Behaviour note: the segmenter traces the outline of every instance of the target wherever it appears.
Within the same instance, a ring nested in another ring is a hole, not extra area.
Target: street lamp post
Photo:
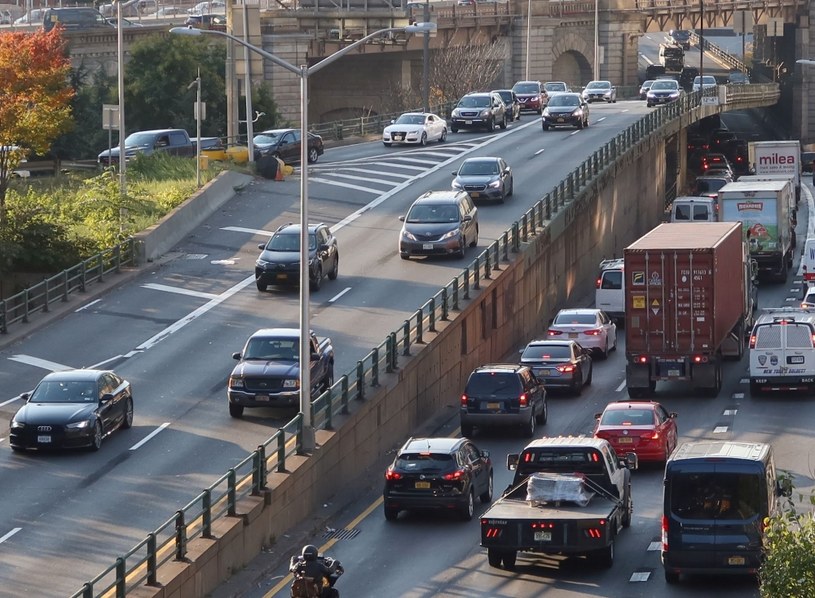
[[[704,0],[699,0],[700,12],[700,25],[699,42],[700,56],[699,79],[701,96],[704,96],[704,29]]]
[[[302,416],[303,436],[303,450],[308,451],[314,448],[315,443],[311,409],[310,342],[309,304],[308,229],[308,116],[308,77],[326,67],[370,40],[385,33],[400,31],[407,33],[421,33],[433,31],[436,27],[435,23],[424,22],[402,27],[394,27],[378,30],[348,45],[311,66],[306,65],[296,66],[279,57],[226,32],[215,30],[207,30],[188,27],[175,27],[170,29],[170,33],[189,35],[218,35],[229,39],[259,54],[273,63],[297,75],[301,81],[301,119],[300,123],[301,135],[301,148],[300,157],[301,169],[300,192],[300,281],[299,288],[300,326],[299,330],[300,392],[300,411]]]
[[[528,0],[527,13],[526,47],[525,66],[525,80],[530,81],[530,49],[531,27],[531,0]]]
[[[119,107],[118,111],[119,123],[119,180],[121,203],[126,195],[126,164],[125,139],[126,135],[125,126],[124,89],[124,63],[122,10],[121,1],[117,1],[117,67],[118,97]],[[120,202],[120,222],[122,214],[123,207]]]
[[[423,75],[422,88],[423,110],[426,114],[430,112],[429,92],[429,50],[430,30],[424,31],[423,42]],[[430,7],[429,0],[425,0],[423,11],[424,23],[430,22]]]
[[[594,11],[594,60],[593,79],[598,81],[600,77],[599,72],[600,51],[599,53],[599,0],[595,0]]]

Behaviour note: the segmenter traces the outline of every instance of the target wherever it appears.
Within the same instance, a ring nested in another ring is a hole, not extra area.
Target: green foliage
[[[271,86],[268,82],[264,81],[253,88],[252,97],[253,110],[265,114],[253,123],[253,131],[259,131],[266,130],[281,126],[280,123],[281,118],[272,94]],[[245,134],[245,129],[241,129]],[[243,112],[245,115],[245,108]]]
[[[118,104],[115,76],[106,75],[103,71],[96,71],[91,77],[83,66],[72,71],[70,81],[75,93],[71,106],[75,124],[72,131],[58,138],[52,146],[52,154],[58,158],[80,160],[95,159],[102,149],[106,149],[111,138],[118,144],[118,133],[114,131],[112,137],[107,130],[102,130],[102,104]]]

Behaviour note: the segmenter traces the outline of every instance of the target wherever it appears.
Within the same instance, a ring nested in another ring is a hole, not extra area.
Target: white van
[[[709,197],[701,197],[683,196],[675,198],[672,204],[670,222],[718,222],[718,209],[717,200]]]
[[[603,260],[600,264],[600,271],[596,283],[595,307],[606,312],[610,317],[619,322],[623,321],[625,316],[624,301],[624,284],[623,267],[624,261],[621,257],[616,259]]]
[[[801,262],[801,266],[803,278],[805,284],[804,293],[806,293],[806,286],[815,285],[815,239],[807,239],[805,243]]]
[[[815,310],[803,308],[775,308],[765,310],[755,323],[750,336],[750,355],[749,364],[750,390],[753,395],[771,391],[815,390]]]

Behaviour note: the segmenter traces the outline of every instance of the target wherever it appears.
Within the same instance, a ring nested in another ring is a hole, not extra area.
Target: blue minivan
[[[681,574],[757,575],[763,559],[762,536],[764,519],[777,511],[779,496],[790,496],[791,488],[786,478],[782,483],[777,480],[771,445],[762,443],[715,441],[701,441],[681,444],[672,454],[666,464],[664,482],[664,508],[662,520],[662,558],[666,583],[677,583]]]

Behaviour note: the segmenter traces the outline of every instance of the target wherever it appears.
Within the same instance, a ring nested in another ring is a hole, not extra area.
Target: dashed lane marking
[[[261,229],[254,229],[242,227],[230,226],[222,227],[221,231],[222,230],[234,232],[240,232],[267,236],[271,236],[275,233],[272,231],[268,231]]]
[[[662,546],[661,541],[651,541],[647,549],[647,551],[660,551]]]
[[[735,399],[744,399],[745,397],[745,393],[741,392],[737,393],[733,393],[732,398]]]
[[[0,538],[0,544],[4,543],[7,540],[22,530],[22,528],[18,527],[14,528],[10,531],[1,537]]]
[[[329,300],[329,303],[332,303],[336,301],[351,290],[351,287],[347,287],[339,293]]]
[[[541,148],[541,149],[535,152],[534,155],[536,156],[543,153],[545,149],[546,148]]]
[[[74,369],[70,366],[31,356],[22,354],[17,355],[13,355],[8,359],[21,363],[48,370],[52,372],[63,371]]]
[[[601,122],[607,118],[608,117],[600,117],[594,122],[597,123]]]
[[[718,426],[714,428],[713,432],[714,434],[718,434],[727,433],[728,429],[728,426]]]
[[[793,297],[787,297],[786,299],[785,297],[785,302],[795,302],[800,300],[799,298]]]
[[[624,389],[626,385],[626,381],[624,379],[617,388],[616,391],[616,392],[620,392]]]
[[[414,175],[404,174],[389,172],[385,172],[377,170],[360,168],[346,168],[345,170],[351,172],[367,173],[368,174],[384,175],[396,178],[404,179],[408,179],[413,178]]]
[[[86,309],[92,306],[97,303],[101,302],[101,299],[96,299],[80,307],[75,310],[75,314]]]
[[[336,186],[379,195],[383,192],[381,189],[370,188],[331,180],[313,176],[308,178],[310,182],[317,182],[329,185]]]
[[[387,185],[393,185],[394,181],[390,180],[374,178],[370,177],[363,177],[356,175],[341,173],[335,173],[331,176],[337,177],[360,181],[375,183],[379,183]],[[404,178],[410,178],[409,176]]]
[[[740,385],[741,384],[745,384],[749,383],[749,378],[743,378],[739,380]]]
[[[651,574],[651,571],[637,571],[633,573],[630,578],[628,582],[647,582]]]
[[[213,299],[219,296],[217,294],[195,291],[194,290],[177,287],[155,283],[149,283],[142,285],[143,288],[160,291],[207,299]]]
[[[140,441],[128,449],[131,451],[134,451],[138,449],[170,425],[170,422],[165,422],[152,432]]]
[[[738,410],[736,409],[727,409],[723,411],[723,415],[726,416],[734,416],[736,415]]]

